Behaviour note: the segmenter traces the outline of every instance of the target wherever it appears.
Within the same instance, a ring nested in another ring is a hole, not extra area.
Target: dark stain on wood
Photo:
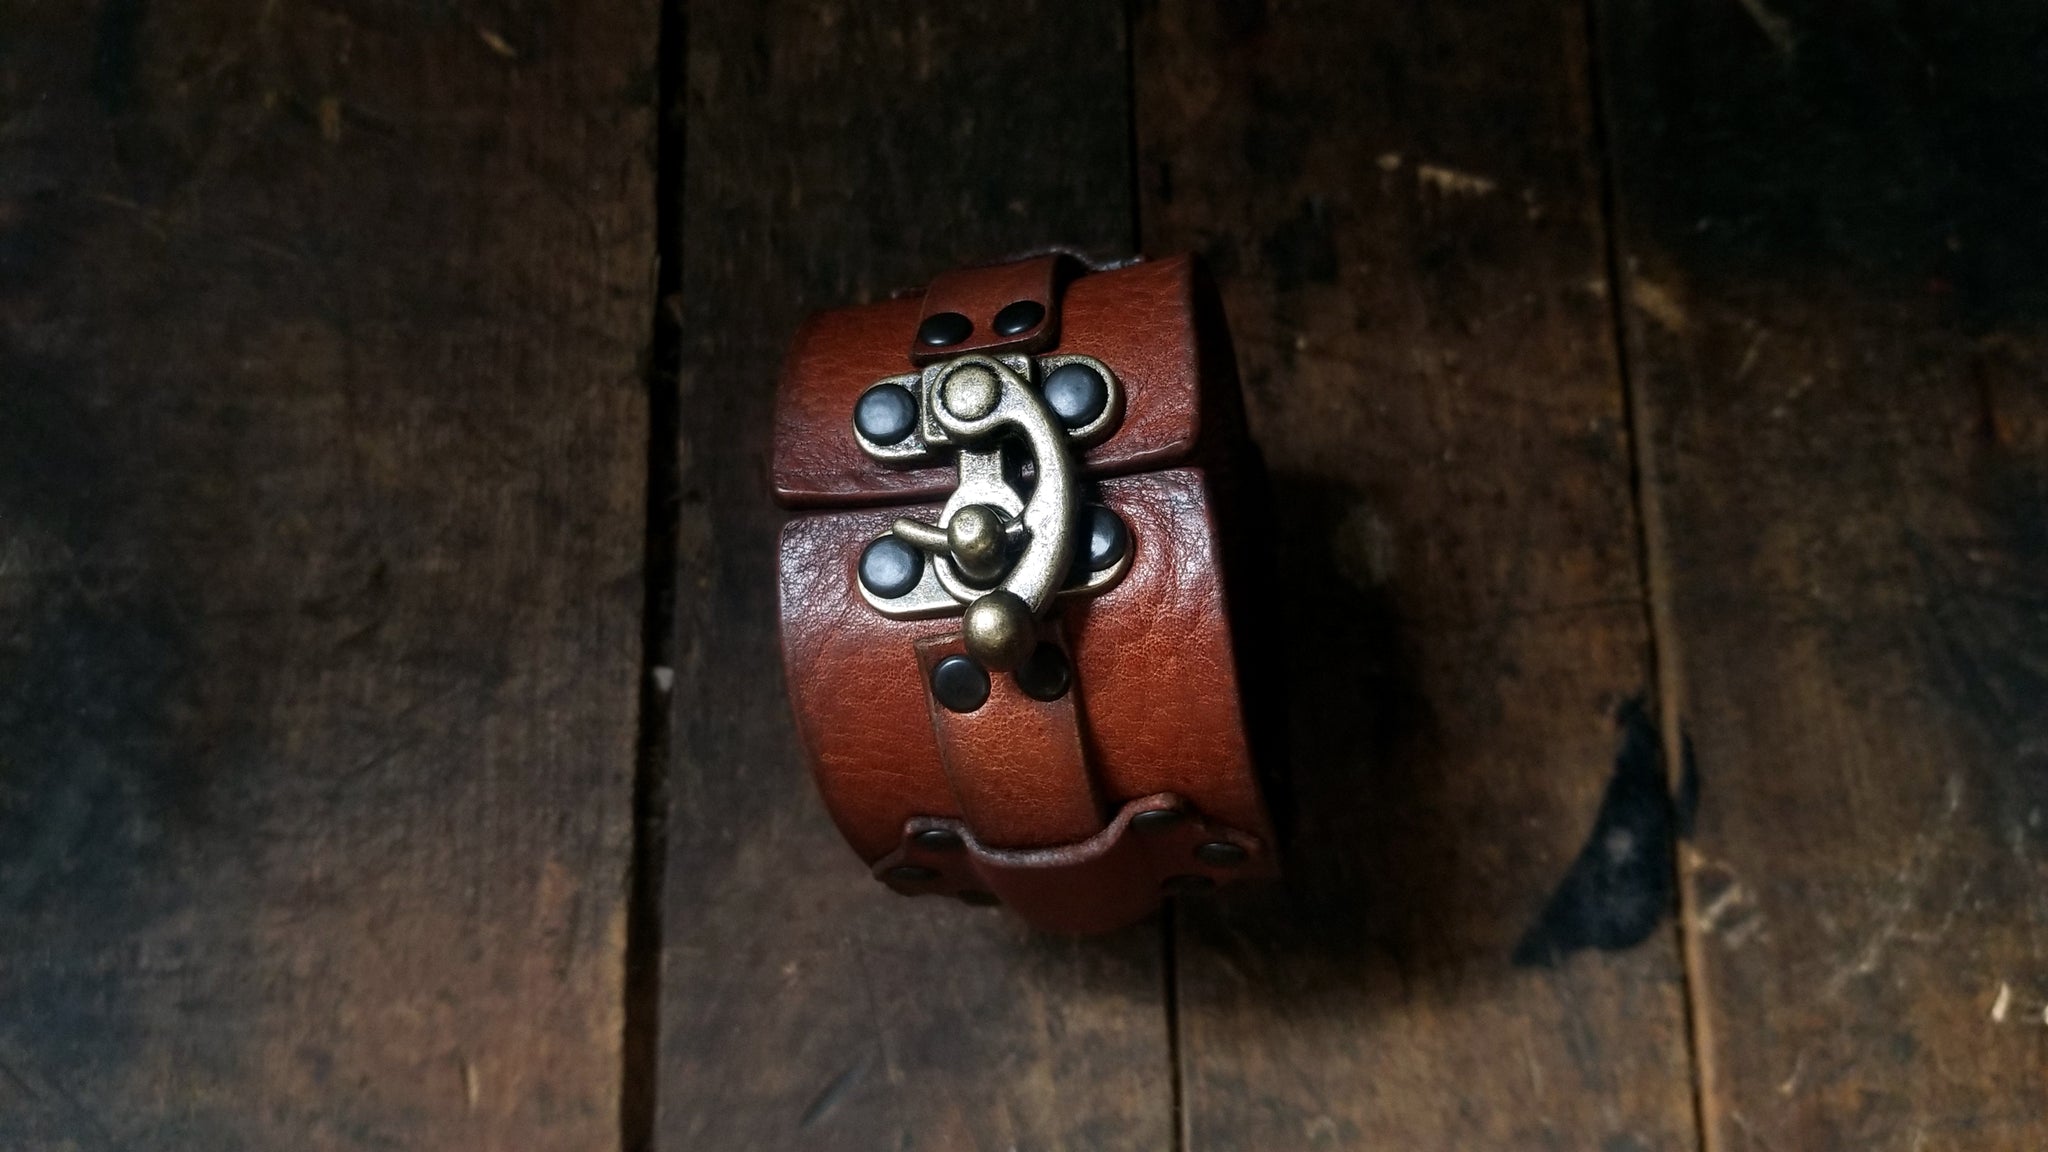
[[[1513,961],[1520,966],[1555,966],[1572,953],[1587,949],[1618,951],[1637,946],[1650,936],[1673,908],[1673,854],[1679,832],[1689,826],[1698,791],[1695,770],[1688,761],[1676,799],[1668,792],[1661,735],[1641,696],[1626,701],[1616,712],[1613,769],[1588,838],[1537,919],[1514,948]]]

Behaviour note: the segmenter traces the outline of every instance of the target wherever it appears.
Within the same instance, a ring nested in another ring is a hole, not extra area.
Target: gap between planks
[[[667,819],[674,725],[670,700],[675,680],[680,484],[680,413],[682,213],[686,23],[684,0],[662,0],[657,37],[654,161],[656,267],[644,383],[648,413],[643,571],[644,575],[638,727],[632,789],[623,990],[619,1141],[621,1152],[652,1152],[656,1146],[659,1102]]]
[[[1599,0],[1585,0],[1586,86],[1592,149],[1596,163],[1614,362],[1628,429],[1630,490],[1634,510],[1640,586],[1645,614],[1668,803],[1676,803],[1674,785],[1689,761],[1683,722],[1683,684],[1673,608],[1653,430],[1643,383],[1632,366],[1630,333],[1631,281],[1621,252],[1623,235],[1617,161],[1611,135],[1612,109],[1603,63],[1605,47]],[[1686,833],[1677,813],[1672,814],[1681,834],[1671,839],[1675,930],[1681,958],[1682,990],[1696,1139],[1699,1152],[1719,1152],[1706,1111],[1715,1091],[1709,1014],[1704,1011],[1702,935],[1695,922],[1694,895],[1688,883],[1684,860]]]

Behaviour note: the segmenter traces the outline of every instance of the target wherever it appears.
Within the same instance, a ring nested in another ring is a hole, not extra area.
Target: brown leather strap
[[[945,894],[975,902],[993,898],[1045,930],[1074,933],[1105,932],[1136,920],[1156,906],[1162,893],[1200,890],[1250,875],[1271,876],[1275,871],[1267,842],[1201,818],[1181,796],[1165,793],[1130,801],[1102,830],[1082,841],[1047,849],[1003,850],[984,844],[966,821],[918,817],[907,822],[902,847],[872,866],[876,877],[906,895]]]
[[[1029,698],[1010,675],[994,674],[986,701],[971,712],[955,712],[933,697],[929,712],[942,764],[962,816],[982,844],[1003,848],[1041,848],[1080,842],[1098,833],[1104,825],[1104,815],[1086,760],[1072,690],[1049,702]],[[916,645],[921,669],[928,680],[940,660],[966,652],[959,632],[920,640]]]
[[[774,469],[777,492],[792,505],[875,505],[796,517],[784,529],[780,572],[782,637],[789,695],[827,810],[877,877],[900,892],[999,900],[1039,927],[1062,931],[1104,931],[1144,915],[1168,890],[1277,873],[1277,853],[1246,736],[1211,485],[1192,457],[1240,426],[1211,394],[1235,388],[1221,331],[1197,331],[1197,316],[1214,314],[1213,292],[1187,257],[1061,280],[1056,260],[1047,258],[940,277],[922,298],[837,310],[808,321],[786,366],[778,406]],[[990,672],[987,700],[958,712],[937,700],[932,671],[961,650],[959,617],[938,609],[901,619],[862,599],[859,557],[903,515],[939,524],[940,505],[903,503],[947,496],[960,478],[950,460],[870,458],[853,435],[849,416],[865,390],[884,380],[910,380],[913,362],[993,350],[1093,357],[1125,390],[1121,422],[1080,457],[1089,501],[1109,507],[1128,530],[1127,555],[1107,585],[1054,603],[1039,626],[1069,657],[1070,687],[1049,701],[1028,696],[1009,674]],[[932,315],[958,310],[974,329],[939,352],[904,354],[904,337]],[[1018,300],[1046,301],[1041,326],[1009,335],[992,329],[994,313]]]
[[[820,312],[807,319],[796,335],[779,382],[770,477],[776,499],[788,507],[858,506],[933,499],[950,491],[957,477],[944,461],[913,467],[886,466],[866,457],[850,432],[852,411],[861,394],[880,379],[914,370],[904,351],[923,309],[919,298],[909,298]],[[1176,256],[1076,278],[1060,293],[1058,352],[1089,355],[1109,364],[1126,387],[1126,408],[1115,434],[1081,454],[1083,472],[1093,476],[1115,475],[1187,462],[1204,420],[1200,405],[1200,341],[1194,325],[1196,274],[1191,258]]]
[[[935,277],[924,295],[922,311],[910,344],[910,361],[919,365],[966,353],[1038,352],[1053,345],[1059,330],[1059,282],[1062,270],[1072,258],[1050,255],[1011,263],[951,271]],[[955,330],[964,333],[960,339],[938,344],[933,338],[951,335]]]

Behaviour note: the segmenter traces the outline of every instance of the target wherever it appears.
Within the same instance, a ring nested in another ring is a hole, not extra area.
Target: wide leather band
[[[785,366],[777,403],[773,480],[778,499],[801,511],[781,534],[781,638],[789,699],[827,811],[875,876],[899,892],[1002,902],[1039,928],[1070,932],[1104,931],[1145,916],[1167,893],[1277,873],[1277,849],[1252,760],[1225,584],[1226,546],[1217,519],[1237,502],[1241,430],[1227,343],[1207,280],[1189,256],[1090,272],[1068,257],[1052,256],[941,275],[923,295],[820,313],[803,325]],[[980,484],[1004,528],[1003,573],[974,575],[957,531],[944,546],[970,484]],[[1028,660],[1011,670],[969,607],[1013,588],[1044,600],[1029,615]],[[874,546],[910,554],[901,539],[932,549],[913,592],[863,577],[863,556]],[[915,434],[855,421],[864,396],[886,384],[919,402]],[[1077,363],[1107,388],[1100,416],[1063,409],[1057,370]],[[1058,592],[1029,588],[1025,572],[1064,534]],[[1018,467],[1021,428],[1066,447]],[[1067,512],[1031,511],[1056,496],[1070,471],[1076,492]],[[970,394],[992,411],[963,421],[957,397]]]

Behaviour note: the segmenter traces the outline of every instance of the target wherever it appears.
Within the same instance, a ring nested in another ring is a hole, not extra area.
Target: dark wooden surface
[[[1669,921],[1671,810],[1637,704],[1653,688],[1630,493],[1627,421],[1604,292],[1605,254],[1582,25],[1568,8],[1436,5],[1361,19],[1353,3],[1276,6],[1161,5],[1139,24],[1137,82],[1145,247],[1203,251],[1222,275],[1253,420],[1274,480],[1297,837],[1290,887],[1189,914],[1178,947],[1186,1148],[1683,1148],[1693,1129],[1680,955]]]
[[[11,1149],[599,1148],[617,1139],[625,850],[637,686],[645,414],[640,392],[655,218],[646,85],[655,65],[653,4],[474,6],[429,17],[388,6],[112,2],[101,5],[0,4],[0,1141]]]
[[[1670,661],[1703,779],[1697,841],[1684,850],[1709,1148],[2048,1148],[2048,543],[2048,226],[2038,208],[2048,190],[2048,152],[2023,124],[2048,98],[2048,15],[2033,5],[1986,3],[1831,12],[1758,4],[1691,11],[1647,3],[1604,6],[1634,369]]]
[[[1838,11],[1790,3],[1368,6],[1309,0],[1131,3],[379,6],[0,2],[0,1148],[429,1148],[1995,1150],[2048,1147],[2048,461],[2048,156],[2035,141],[2048,19],[2016,2]],[[1266,529],[1284,571],[1295,881],[1086,942],[1035,937],[991,910],[894,899],[868,880],[828,826],[793,746],[775,660],[765,418],[781,349],[804,312],[915,286],[937,270],[1058,242],[1102,256],[1195,249],[1218,270],[1280,509]]]

